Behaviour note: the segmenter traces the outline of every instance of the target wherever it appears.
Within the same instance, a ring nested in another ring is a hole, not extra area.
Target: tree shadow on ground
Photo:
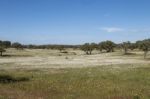
[[[135,53],[131,53],[127,52],[129,53],[123,54],[126,55],[138,55]]]
[[[29,57],[33,55],[9,55],[3,54],[5,55],[1,56],[0,57]]]
[[[27,77],[13,77],[9,75],[0,75],[0,83],[7,84],[11,83],[20,82],[28,81],[31,80]]]

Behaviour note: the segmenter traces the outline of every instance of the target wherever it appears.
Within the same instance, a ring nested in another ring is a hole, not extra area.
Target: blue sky
[[[20,42],[24,44],[81,44],[87,42],[99,42],[105,40],[111,40],[118,43],[118,42],[127,41],[129,40],[133,42],[137,40],[148,38],[150,37],[150,0],[0,0],[0,40],[8,40]]]

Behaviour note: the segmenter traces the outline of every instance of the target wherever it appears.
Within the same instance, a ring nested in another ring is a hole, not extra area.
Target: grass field
[[[124,55],[119,51],[111,53],[100,53],[95,51],[93,55],[84,55],[83,51],[69,49],[67,54],[61,53],[55,50],[38,50],[40,49],[32,50],[26,49],[22,51],[18,51],[13,49],[8,49],[6,53],[5,52],[5,57],[0,57],[0,99],[150,99],[150,64],[149,59],[145,60],[143,58],[142,52],[136,51],[133,52],[129,55]]]

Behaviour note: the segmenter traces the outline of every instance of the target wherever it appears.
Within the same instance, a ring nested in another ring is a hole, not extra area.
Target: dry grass
[[[77,50],[67,49],[68,53],[60,53],[56,50],[46,50],[36,49],[32,50],[27,49],[18,51],[13,49],[8,49],[5,57],[0,57],[0,99],[150,99],[150,71],[149,73],[150,67],[150,63],[149,59],[145,60],[143,59],[142,52],[138,51],[136,52],[132,52],[128,55],[123,55],[118,51],[111,53],[100,53],[95,50],[93,55],[85,55],[81,50]]]
[[[89,67],[106,65],[121,64],[149,64],[150,62],[150,61],[144,60],[142,54],[142,52],[136,52],[136,54],[126,55],[122,55],[122,53],[118,51],[117,52],[109,53],[100,53],[95,51],[93,55],[85,55],[82,51],[78,50],[74,50],[70,49],[66,50],[70,53],[59,53],[59,51],[55,50],[51,50],[33,49],[31,50],[27,49],[18,51],[13,49],[9,49],[5,55],[10,55],[10,57],[4,57],[0,58],[0,69],[6,69],[11,68],[9,69],[18,68],[67,68],[69,67],[74,68]],[[77,54],[74,54],[75,53]],[[99,54],[96,54],[97,53]]]

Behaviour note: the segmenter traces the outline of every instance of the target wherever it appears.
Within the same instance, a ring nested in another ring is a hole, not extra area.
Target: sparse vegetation
[[[16,99],[36,99],[40,98],[47,99],[51,98],[52,99],[70,99],[74,98],[81,99],[100,99],[98,98],[107,99],[150,99],[149,90],[149,84],[150,80],[148,78],[150,75],[149,71],[150,67],[149,57],[148,50],[149,52],[149,40],[144,40],[142,41],[138,41],[135,43],[126,42],[120,47],[120,44],[116,44],[111,41],[105,41],[98,44],[94,43],[87,43],[83,45],[68,46],[62,45],[31,45],[13,44],[10,46],[14,48],[7,48],[5,53],[6,57],[1,58],[0,63],[0,98],[9,99],[10,97]],[[118,48],[123,48],[126,55],[122,55],[122,52]],[[147,54],[144,56],[148,58],[145,61],[143,58],[143,51]],[[21,51],[15,49],[23,48],[25,49]],[[3,53],[5,49],[1,48]],[[84,52],[89,55],[83,55]],[[105,52],[100,54],[99,51]],[[128,50],[131,51],[129,55]],[[78,49],[81,48],[82,50]]]
[[[150,20],[150,0],[0,0],[0,75],[0,99],[150,99]]]

